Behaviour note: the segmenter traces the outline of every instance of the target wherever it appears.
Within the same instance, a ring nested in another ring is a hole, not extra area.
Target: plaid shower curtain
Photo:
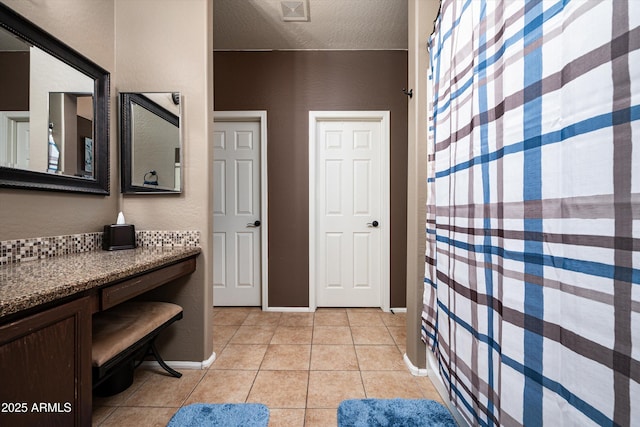
[[[429,44],[431,60],[431,105],[426,268],[422,338],[436,356],[440,376],[454,405],[471,425],[540,426],[640,426],[640,0],[530,0],[444,0]]]

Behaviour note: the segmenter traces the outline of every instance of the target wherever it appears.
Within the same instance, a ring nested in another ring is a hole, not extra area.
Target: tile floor
[[[179,407],[196,402],[222,403],[257,402],[267,405],[270,410],[270,426],[336,426],[336,410],[340,401],[350,398],[425,398],[442,401],[428,377],[413,377],[402,360],[405,349],[405,314],[385,313],[377,309],[319,309],[314,313],[283,313],[263,312],[257,308],[215,308],[213,318],[214,348],[217,358],[208,370],[181,370],[183,377],[178,379],[169,376],[159,369],[143,368],[136,370],[134,384],[122,393],[108,398],[93,398],[93,425],[105,427],[118,426],[164,426]]]

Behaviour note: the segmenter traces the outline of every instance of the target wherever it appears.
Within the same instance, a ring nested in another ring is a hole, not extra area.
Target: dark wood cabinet
[[[157,261],[145,268],[139,266],[109,282],[83,289],[60,300],[50,299],[4,317],[0,317],[0,427],[9,426],[90,426],[92,421],[92,314],[114,306],[195,271],[198,251],[177,260],[172,259],[158,265]],[[110,253],[103,253],[106,260],[111,261]],[[99,267],[95,270],[105,273]]]
[[[86,296],[1,326],[0,327],[0,426],[34,426],[38,425],[55,426],[87,426],[91,424],[91,324],[90,297]]]

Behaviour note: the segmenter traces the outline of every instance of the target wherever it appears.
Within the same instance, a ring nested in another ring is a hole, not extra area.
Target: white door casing
[[[381,307],[387,312],[389,308],[389,249],[390,245],[389,180],[389,111],[373,111],[313,112],[309,115],[310,220],[310,306]]]
[[[266,230],[266,112],[214,112],[214,118],[213,219],[213,297],[215,306],[263,306],[267,305],[266,292]]]

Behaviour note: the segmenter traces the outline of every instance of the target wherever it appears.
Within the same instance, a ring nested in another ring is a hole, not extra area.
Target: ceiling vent
[[[309,21],[308,4],[307,0],[300,1],[281,1],[281,5],[283,17],[283,21]]]

